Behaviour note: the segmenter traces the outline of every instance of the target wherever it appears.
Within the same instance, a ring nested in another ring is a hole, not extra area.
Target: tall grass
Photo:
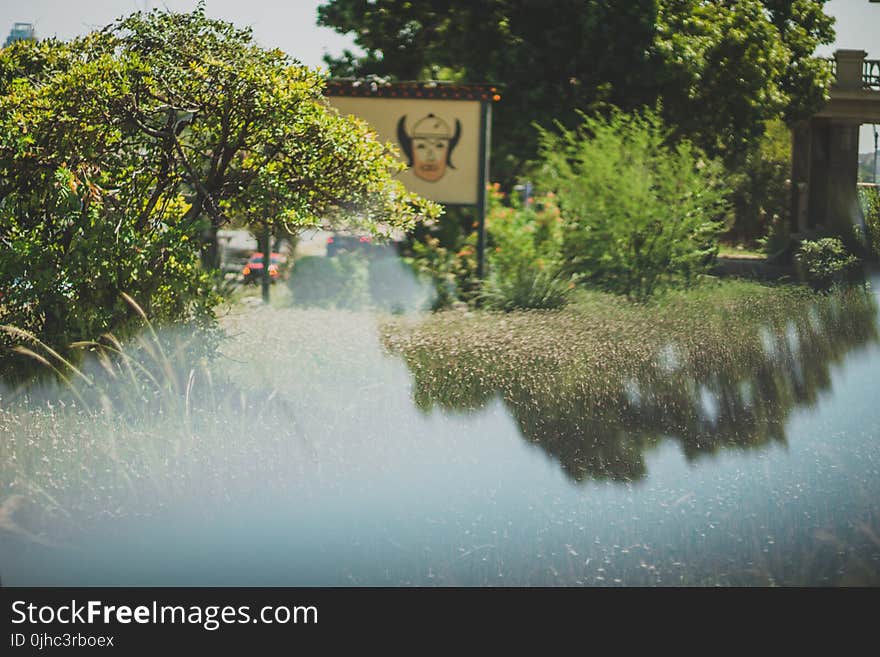
[[[222,374],[192,346],[199,333],[156,328],[132,298],[125,298],[142,318],[143,332],[125,343],[108,333],[96,340],[73,343],[72,349],[84,352],[83,358],[74,362],[26,331],[4,325],[0,330],[18,342],[12,350],[44,367],[55,376],[0,392],[0,430],[5,438],[0,445],[0,504],[9,503],[27,517],[27,532],[33,536],[55,536],[79,529],[98,516],[117,513],[127,515],[149,514],[176,498],[208,505],[215,499],[227,497],[238,474],[265,462],[254,443],[281,445],[295,429],[295,416],[276,388],[259,381],[243,385]]]
[[[492,274],[480,295],[483,307],[496,310],[511,311],[519,309],[541,309],[545,310],[561,308],[568,303],[574,285],[571,278],[554,269],[540,270],[532,268],[522,268],[505,276]]]

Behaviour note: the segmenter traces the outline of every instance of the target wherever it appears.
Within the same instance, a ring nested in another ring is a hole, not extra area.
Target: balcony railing
[[[880,60],[864,60],[863,67],[863,85],[865,89],[868,89],[880,91]]]
[[[867,90],[880,91],[880,60],[862,60],[862,87]],[[836,58],[823,58],[827,64],[831,72],[832,78],[837,78],[838,68],[838,64]]]

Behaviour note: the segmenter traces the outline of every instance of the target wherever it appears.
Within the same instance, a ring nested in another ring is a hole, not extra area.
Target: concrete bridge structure
[[[880,123],[880,60],[866,60],[866,52],[859,50],[838,50],[828,64],[833,67],[835,77],[829,101],[816,115],[793,128],[792,169],[791,229],[795,237],[808,237],[824,232],[840,234],[852,233],[853,226],[864,226],[864,219],[859,202],[857,188],[858,168],[859,128],[861,124]]]

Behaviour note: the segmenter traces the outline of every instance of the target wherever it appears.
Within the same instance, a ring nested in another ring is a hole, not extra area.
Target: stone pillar
[[[807,197],[808,203],[806,222],[804,231],[808,236],[824,228],[827,211],[830,128],[830,120],[814,118],[809,121],[809,165]]]
[[[854,89],[859,90],[863,88],[863,64],[868,52],[860,50],[837,50],[834,55],[836,62],[837,72],[834,87],[842,89]]]
[[[832,102],[817,116],[796,126],[793,131],[791,189],[791,229],[800,237],[809,238],[821,234],[833,234],[848,240],[852,238],[855,225],[864,229],[864,219],[858,199],[857,187],[859,122],[856,114],[846,111],[846,105],[836,106]],[[863,69],[866,52],[861,50],[839,50],[835,52],[836,77],[831,90],[845,99],[859,96],[863,89]]]
[[[849,239],[853,236],[853,226],[861,226],[864,221],[859,204],[857,190],[859,123],[850,121],[824,118],[814,118],[809,121],[809,154],[808,203],[806,232],[829,233]]]
[[[854,227],[864,228],[864,219],[859,201],[857,188],[858,170],[859,122],[831,119],[830,159],[829,168],[827,224],[832,233],[840,236],[847,240],[852,239]]]
[[[790,233],[799,234],[807,230],[808,226],[808,186],[810,170],[810,142],[811,134],[809,121],[803,121],[792,127],[792,145],[790,199]]]

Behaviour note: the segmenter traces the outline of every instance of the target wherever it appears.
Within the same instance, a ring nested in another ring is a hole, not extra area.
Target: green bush
[[[502,201],[505,196],[496,190],[491,193],[487,219],[489,275],[481,291],[481,299],[485,307],[499,310],[559,308],[566,304],[572,287],[571,275],[564,272],[561,260],[561,216],[553,194],[531,199],[523,206],[514,195],[509,206],[503,206]]]
[[[865,218],[866,232],[865,237],[869,254],[873,260],[880,260],[880,188],[874,187],[863,187],[858,190]]]
[[[146,310],[157,324],[184,322],[207,335],[215,331],[214,307],[220,298],[214,292],[210,274],[198,268],[199,226],[183,221],[186,204],[182,196],[170,195],[153,211],[142,216],[119,208],[92,181],[93,172],[85,164],[73,169],[61,164],[54,170],[18,178],[23,186],[26,178],[41,191],[11,190],[0,202],[0,322],[38,335],[45,343],[71,357],[68,344],[111,332],[122,338],[137,328],[139,316],[121,295],[126,292]],[[4,348],[18,343],[10,335],[0,335],[0,370],[8,374],[20,370],[21,361]]]
[[[849,252],[839,238],[828,237],[813,241],[806,240],[801,243],[795,256],[795,260],[801,277],[817,290],[828,290],[835,284],[850,282],[858,279],[861,272],[861,264],[858,258]]]
[[[562,248],[566,269],[607,290],[643,300],[663,286],[687,284],[711,265],[717,252],[717,239],[728,205],[729,188],[723,183],[724,172],[720,163],[706,157],[686,139],[672,145],[669,133],[658,114],[651,110],[628,114],[613,109],[607,117],[583,115],[583,123],[575,132],[559,127],[559,133],[540,130],[541,155],[540,186],[557,194],[563,219]]]
[[[420,277],[412,264],[404,261],[394,255],[379,255],[368,260],[368,284],[370,300],[375,307],[395,313],[430,308],[433,301],[433,295],[429,283]]]
[[[396,313],[429,308],[434,300],[430,284],[419,276],[413,265],[393,255],[374,252],[368,256],[358,253],[346,253],[331,257],[307,256],[296,261],[291,272],[290,283],[293,305],[311,307],[354,309],[373,307]]]
[[[476,233],[471,233],[468,237],[459,237],[455,249],[442,246],[439,238],[429,235],[425,236],[424,241],[416,241],[413,245],[413,254],[408,260],[415,270],[431,283],[433,290],[432,310],[437,310],[448,307],[457,302],[471,303],[479,295],[479,282],[476,277],[477,266],[476,251]]]
[[[789,183],[791,163],[791,131],[783,121],[776,119],[765,124],[763,137],[752,142],[740,163],[733,165],[730,179],[733,190],[731,198],[734,211],[733,225],[725,239],[748,244],[766,242],[773,242],[779,238],[779,226],[788,226],[790,210],[790,194]],[[780,248],[767,255],[773,255],[787,245],[783,243]]]
[[[361,256],[356,254],[345,254],[333,257],[313,256],[303,257],[294,263],[289,282],[292,294],[293,304],[308,307],[341,308],[353,309],[362,307],[368,304],[367,269],[367,260]]]
[[[562,307],[568,303],[573,284],[561,272],[528,267],[515,271],[509,276],[500,277],[496,274],[490,275],[481,294],[483,306],[490,309],[508,311],[520,309],[554,309]]]
[[[778,216],[774,216],[767,228],[767,234],[757,240],[758,244],[766,256],[771,259],[780,256],[789,246],[791,242],[791,233],[788,220]]]

